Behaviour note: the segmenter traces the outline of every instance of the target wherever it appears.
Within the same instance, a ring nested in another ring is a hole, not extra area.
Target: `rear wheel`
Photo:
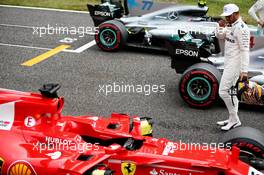
[[[264,171],[264,134],[260,132],[260,131],[253,128],[247,127],[242,127],[231,130],[224,137],[223,141],[228,147],[235,146],[239,148],[240,150],[240,159],[260,171]]]
[[[182,98],[189,106],[197,108],[207,108],[211,106],[216,100],[218,96],[218,92],[219,84],[221,78],[221,74],[216,68],[216,67],[210,64],[206,63],[198,63],[190,67],[184,72],[180,81],[179,88],[180,94]]]
[[[116,51],[120,49],[125,45],[128,35],[128,33],[124,25],[120,22],[116,20],[111,20],[113,21],[108,21],[104,23],[99,26],[99,32],[95,35],[95,39],[98,46],[98,47],[104,51]]]

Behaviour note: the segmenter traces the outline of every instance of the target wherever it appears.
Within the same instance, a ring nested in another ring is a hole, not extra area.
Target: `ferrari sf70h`
[[[235,129],[228,133],[223,141],[225,148],[221,148],[207,147],[207,149],[193,145],[189,145],[189,147],[180,147],[181,142],[173,142],[163,138],[154,138],[151,136],[152,132],[152,122],[150,118],[130,117],[124,114],[113,114],[108,118],[93,116],[62,116],[62,111],[64,102],[63,98],[58,96],[56,92],[59,88],[59,85],[49,84],[40,89],[41,94],[36,93],[22,92],[4,89],[0,89],[0,174],[6,175],[126,175],[243,175],[263,175],[264,163],[264,137],[262,133],[252,128],[241,128]]]

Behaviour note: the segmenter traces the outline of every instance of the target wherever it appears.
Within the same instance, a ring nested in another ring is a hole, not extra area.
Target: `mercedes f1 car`
[[[224,57],[213,55],[210,47],[210,39],[204,40],[194,38],[190,33],[186,33],[184,37],[174,40],[170,40],[168,46],[171,57],[171,67],[176,70],[176,73],[182,74],[179,85],[179,91],[182,98],[189,106],[197,108],[209,108],[218,98],[218,90],[222,73],[224,68]],[[250,60],[249,73],[250,79],[243,82],[238,82],[236,86],[230,90],[231,96],[237,96],[241,103],[245,103],[251,105],[264,105],[264,78],[263,65],[264,65],[262,56],[263,50],[261,48],[253,53]],[[187,35],[188,40],[184,39]],[[211,42],[213,42],[212,38]]]
[[[224,141],[226,148],[207,147],[207,149],[201,147],[197,147],[197,144],[186,147],[179,147],[179,142],[173,142],[163,138],[154,138],[150,136],[152,134],[151,119],[149,118],[130,117],[124,114],[113,114],[108,118],[92,116],[62,116],[62,112],[64,100],[56,94],[60,85],[49,84],[44,86],[40,90],[42,94],[34,93],[21,92],[5,89],[0,89],[0,174],[6,175],[45,175],[49,174],[60,175],[167,175],[264,175],[260,172],[264,169],[264,137],[261,132],[251,128],[238,128],[228,133],[225,137]]]
[[[171,37],[178,37],[182,32],[192,32],[196,34],[196,38],[203,39],[210,37],[215,41],[211,43],[213,54],[217,54],[221,52],[222,44],[215,36],[218,29],[218,22],[222,18],[206,16],[209,9],[207,6],[183,5],[179,5],[173,6],[139,16],[129,17],[123,17],[119,6],[107,2],[102,4],[93,6],[92,5],[88,5],[90,13],[95,25],[98,26],[98,31],[95,35],[95,39],[98,47],[104,51],[117,51],[125,46],[129,46],[150,49],[154,49],[167,51],[166,41],[171,39]],[[254,26],[250,26],[252,37],[252,47],[254,36],[258,34],[258,29]]]
[[[205,7],[186,5],[178,6],[174,6],[149,13],[141,16],[131,17],[122,17],[119,9],[114,5],[107,2],[96,6],[88,5],[90,13],[95,25],[99,27],[98,31],[95,36],[95,39],[98,47],[105,51],[117,51],[125,46],[129,46],[162,50],[167,50],[165,43],[165,41],[174,35],[178,35],[178,30],[190,30],[191,27],[194,30],[207,30],[206,34],[213,35],[215,28],[218,24],[217,21],[221,18],[215,18],[206,16],[209,7],[203,6]],[[215,39],[215,53],[219,52],[219,44],[217,39]]]

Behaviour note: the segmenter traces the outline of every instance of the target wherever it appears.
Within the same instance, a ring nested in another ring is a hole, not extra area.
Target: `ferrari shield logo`
[[[2,169],[4,162],[4,161],[0,156],[0,175],[2,175]]]
[[[121,163],[121,170],[123,175],[134,175],[136,171],[136,164],[129,162],[125,162]]]

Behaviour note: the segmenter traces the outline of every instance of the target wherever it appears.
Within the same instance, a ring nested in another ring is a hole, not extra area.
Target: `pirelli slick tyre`
[[[218,95],[219,84],[221,79],[221,74],[217,69],[216,67],[210,64],[206,63],[197,63],[188,68],[183,74],[180,81],[179,86],[179,91],[182,98],[187,104],[191,107],[202,109],[204,109],[212,106],[215,101],[217,101]]]
[[[124,25],[119,21],[115,20],[111,20],[103,23],[99,26],[99,31],[95,36],[95,40],[99,48],[103,50],[104,51],[113,52],[111,51],[116,51],[124,47],[128,37],[128,33]]]
[[[262,172],[264,169],[264,134],[258,130],[250,127],[240,127],[238,128],[233,129],[225,134],[223,138],[222,143],[226,143],[225,144],[227,148],[231,148],[233,146],[237,146],[240,150],[240,159],[245,162],[251,165]]]

